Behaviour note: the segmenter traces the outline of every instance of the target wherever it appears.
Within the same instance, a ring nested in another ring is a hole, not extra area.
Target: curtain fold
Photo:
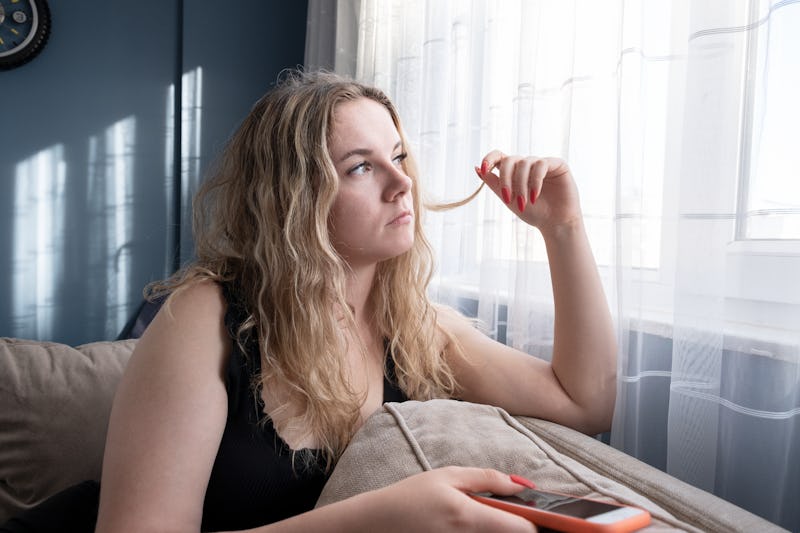
[[[569,161],[579,187],[586,226],[617,327],[620,350],[618,398],[610,441],[615,447],[792,530],[800,530],[800,302],[800,179],[800,153],[794,145],[800,136],[800,105],[785,87],[800,84],[800,2],[763,0],[722,2],[564,1],[345,0],[337,3],[336,58],[329,67],[382,87],[397,104],[430,202],[464,199],[480,184],[472,169],[492,147],[511,153],[559,156]],[[431,295],[480,318],[495,338],[537,356],[549,359],[552,347],[552,294],[543,241],[537,232],[521,223],[494,198],[484,195],[454,211],[427,214],[426,227],[440,260]]]

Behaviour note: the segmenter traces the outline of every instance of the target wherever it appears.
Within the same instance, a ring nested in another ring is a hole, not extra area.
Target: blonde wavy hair
[[[378,89],[326,72],[289,72],[257,102],[231,139],[194,200],[195,262],[169,280],[154,287],[151,292],[175,292],[201,279],[236,283],[248,316],[236,334],[241,347],[253,334],[259,343],[262,372],[258,385],[275,380],[287,386],[291,402],[302,413],[290,423],[310,430],[330,467],[342,453],[356,429],[364,397],[348,385],[346,361],[346,330],[355,326],[345,296],[345,278],[349,267],[331,244],[329,216],[338,188],[338,176],[328,150],[337,105],[364,97],[373,100],[386,107],[407,151],[409,147],[396,109],[387,96]],[[457,385],[437,334],[436,313],[426,293],[433,269],[433,255],[419,218],[415,216],[415,242],[409,251],[379,264],[371,294],[378,332],[388,343],[398,385],[409,398],[420,400],[454,396]],[[423,212],[417,170],[410,156],[403,163],[405,173],[413,179],[413,212]]]

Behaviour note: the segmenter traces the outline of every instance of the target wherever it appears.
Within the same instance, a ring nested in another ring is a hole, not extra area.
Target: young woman
[[[361,424],[386,401],[451,397],[499,406],[514,414],[541,417],[593,434],[609,427],[614,403],[616,343],[610,316],[584,229],[575,184],[566,163],[557,159],[510,156],[494,150],[477,163],[478,176],[514,214],[541,232],[546,242],[554,290],[556,319],[552,364],[492,341],[455,312],[433,305],[425,295],[432,268],[431,250],[423,235],[419,183],[395,107],[381,91],[326,73],[293,73],[257,103],[229,143],[214,172],[198,194],[195,206],[196,262],[157,289],[171,295],[137,345],[114,401],[104,461],[97,532],[270,531],[439,531],[458,526],[458,531],[531,531],[530,522],[471,500],[465,491],[517,492],[523,488],[505,473],[473,468],[446,468],[417,475],[390,486],[318,509],[312,508],[333,465]]]

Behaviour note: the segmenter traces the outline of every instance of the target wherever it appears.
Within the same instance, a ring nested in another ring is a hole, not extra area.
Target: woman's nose
[[[397,197],[409,192],[412,188],[413,184],[411,177],[406,174],[402,166],[398,166],[392,165],[387,174],[387,183],[385,193],[387,200],[394,201]]]

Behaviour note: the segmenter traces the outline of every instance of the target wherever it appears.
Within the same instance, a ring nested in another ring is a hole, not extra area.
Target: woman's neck
[[[371,308],[372,304],[370,297],[375,277],[376,268],[375,264],[370,266],[351,270],[348,274],[345,290],[348,305],[357,323],[362,323],[369,320],[372,310]]]

